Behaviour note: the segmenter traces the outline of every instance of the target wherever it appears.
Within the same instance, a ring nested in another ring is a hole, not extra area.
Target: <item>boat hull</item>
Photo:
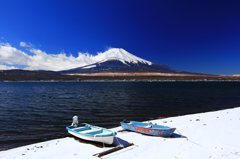
[[[85,123],[84,123],[79,126],[70,126],[66,127],[67,131],[72,135],[78,138],[90,141],[98,142],[107,144],[111,145],[114,141],[114,137],[115,137],[117,133],[114,131],[104,128],[92,125]]]
[[[119,123],[121,124],[122,128],[128,130],[144,134],[148,135],[155,136],[170,137],[176,129],[177,128],[171,128],[167,127],[161,128],[156,128],[146,127],[149,125],[143,126],[139,126],[132,124],[130,123],[132,122],[127,123],[123,122]]]
[[[84,136],[86,135],[76,133],[70,130],[68,130],[68,134],[69,133],[74,136],[81,139],[91,141],[103,143],[110,145],[113,144],[114,138],[114,136],[99,137],[89,136]]]

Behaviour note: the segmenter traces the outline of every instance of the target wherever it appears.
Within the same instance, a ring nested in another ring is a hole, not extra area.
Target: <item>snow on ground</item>
[[[154,120],[152,122],[177,128],[175,137],[170,138],[154,137],[144,135],[132,132],[122,131],[124,132],[119,132],[117,136],[120,143],[124,143],[124,141],[131,143],[134,143],[134,145],[103,157],[101,158],[118,159],[134,158],[141,159],[158,159],[156,158],[170,159],[240,159],[240,106],[239,108],[229,109],[220,111],[190,115]],[[80,158],[85,159],[98,158],[92,155],[112,148],[110,147],[100,147],[90,143],[85,142],[81,142],[70,137],[65,137],[67,138],[58,139],[17,148],[0,152],[0,159],[43,159],[47,158],[56,159],[78,159]],[[119,130],[122,128],[118,127],[113,130]]]

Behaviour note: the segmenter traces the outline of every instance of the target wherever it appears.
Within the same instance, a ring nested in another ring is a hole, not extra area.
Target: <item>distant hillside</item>
[[[5,81],[3,80],[10,81],[23,81],[28,80],[26,81],[32,80],[36,81],[41,80],[65,80],[72,79],[69,76],[63,75],[58,72],[50,71],[38,71],[20,70],[4,70],[0,71],[0,80]]]
[[[104,80],[109,81],[114,81],[118,80],[123,81],[129,81],[127,80],[134,81],[158,81],[167,80],[174,81],[191,80],[189,81],[196,80],[206,81],[209,80],[240,80],[239,76],[228,76],[206,75],[197,74],[177,73],[170,73],[144,72],[132,73],[134,72],[122,73],[117,72],[115,73],[110,72],[83,74],[78,74],[70,75],[62,74],[61,72],[45,71],[37,71],[17,70],[7,70],[3,71],[0,71],[0,81],[100,81]]]

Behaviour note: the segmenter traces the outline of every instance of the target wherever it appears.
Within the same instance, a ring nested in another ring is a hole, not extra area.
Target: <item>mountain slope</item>
[[[144,63],[132,63],[124,62],[124,63],[118,60],[108,60],[104,62],[94,63],[94,64],[81,67],[64,71],[61,72],[68,73],[93,73],[112,72],[154,72],[172,73],[177,72],[164,65],[159,65],[153,64],[149,65]]]
[[[156,72],[171,73],[175,73],[176,71],[169,68],[168,66],[164,65],[160,65],[154,64],[151,62],[138,57],[130,53],[123,49],[117,48],[113,48],[103,53],[98,54],[94,59],[95,63],[72,69],[69,70],[61,71],[63,73],[69,73],[73,74],[82,73],[93,73],[112,72]]]

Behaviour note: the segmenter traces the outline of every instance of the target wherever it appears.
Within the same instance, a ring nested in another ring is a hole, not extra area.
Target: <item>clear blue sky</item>
[[[50,53],[59,52],[63,50],[76,56],[78,51],[94,53],[105,50],[109,47],[120,47],[138,56],[159,64],[166,64],[175,69],[189,71],[220,74],[240,74],[240,1],[224,0],[226,1],[217,0],[213,1],[209,0],[158,0],[154,1],[130,0],[53,0],[0,0],[0,33],[1,41],[7,42],[16,47],[18,46],[20,41],[30,42],[40,49]]]

